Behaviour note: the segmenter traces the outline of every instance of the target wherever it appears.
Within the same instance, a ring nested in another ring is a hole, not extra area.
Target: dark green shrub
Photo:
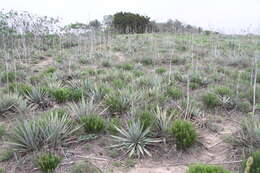
[[[167,95],[171,97],[172,99],[177,100],[181,98],[183,94],[181,89],[177,87],[171,87],[173,88],[168,88],[167,93]]]
[[[153,126],[155,121],[155,117],[154,116],[150,111],[146,110],[140,110],[136,112],[135,117],[140,120],[141,124],[142,122],[143,128],[144,130],[148,128]]]
[[[79,88],[75,89],[71,89],[69,93],[69,100],[77,102],[83,99],[81,98],[84,97],[84,93],[83,89]]]
[[[112,82],[115,88],[121,89],[125,87],[127,84],[125,83],[126,82],[121,79],[114,79]]]
[[[230,88],[223,86],[218,86],[214,88],[214,93],[218,94],[216,95],[225,96],[231,96],[232,93]]]
[[[3,152],[0,154],[0,162],[4,162],[9,160],[12,159],[13,155],[13,151],[8,150]]]
[[[8,88],[10,88],[8,89],[12,92],[16,92],[16,90],[19,94],[24,95],[28,92],[31,92],[32,88],[32,87],[23,83],[10,83]]]
[[[16,78],[16,75],[18,75],[14,72],[3,72],[0,77],[1,77],[1,82],[5,83],[8,82],[14,82]]]
[[[54,73],[57,69],[54,67],[48,67],[44,72],[44,73],[49,74],[50,74]]]
[[[139,77],[144,75],[144,72],[139,70],[134,70],[133,73],[136,77]]]
[[[211,109],[216,107],[220,104],[218,98],[215,94],[211,93],[207,93],[202,96],[202,101],[203,103],[206,107]]]
[[[192,123],[188,121],[184,120],[175,120],[171,128],[171,135],[175,137],[178,150],[179,149],[185,149],[189,147],[196,141],[197,135],[196,131]]]
[[[70,90],[67,88],[56,88],[58,89],[54,89],[50,91],[51,94],[58,103],[63,103],[67,101],[68,99],[69,101],[70,95]]]
[[[190,81],[189,88],[195,90],[193,89],[197,89],[201,86],[199,84],[192,82],[191,83]]]
[[[103,60],[105,61],[102,61],[102,66],[105,67],[111,67],[112,66],[111,61],[107,60]]]
[[[223,168],[224,167],[210,165],[200,164],[195,164],[190,166],[189,167],[189,168],[187,172],[188,173],[231,173]]]
[[[124,71],[125,70],[129,71],[133,69],[134,67],[134,65],[133,64],[125,63],[126,64],[122,64],[121,67]]]
[[[36,163],[37,165],[43,173],[54,173],[55,170],[58,166],[61,161],[61,158],[60,157],[55,155],[56,154],[48,153],[43,153],[45,154],[41,154],[36,160]]]
[[[253,159],[253,163],[250,165],[248,165],[250,169],[248,170],[250,171],[246,173],[259,173],[260,171],[260,150],[257,151],[251,154],[251,159]],[[243,169],[245,170],[247,166],[247,161],[246,159],[243,163]]]
[[[153,63],[153,59],[151,58],[143,58],[139,61],[144,65],[152,65]]]
[[[165,68],[161,67],[159,68],[158,68],[154,71],[158,74],[162,74],[166,72],[167,70]]]
[[[93,115],[89,115],[81,117],[80,121],[84,128],[85,132],[90,133],[97,133],[101,132],[104,128],[105,127],[105,123],[103,119],[100,115],[92,114]]]

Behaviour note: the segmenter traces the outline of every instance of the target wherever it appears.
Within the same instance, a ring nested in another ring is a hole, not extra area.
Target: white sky
[[[170,18],[179,20],[188,24],[199,26],[204,28],[224,31],[227,33],[236,33],[250,29],[250,32],[259,33],[260,35],[260,0],[0,0],[0,8],[8,10],[28,11],[40,15],[46,15],[54,17],[60,17],[67,23],[76,21],[85,23],[96,18],[102,20],[104,15],[113,14],[120,11],[124,11],[138,13],[149,16],[154,20],[161,21],[166,21]]]

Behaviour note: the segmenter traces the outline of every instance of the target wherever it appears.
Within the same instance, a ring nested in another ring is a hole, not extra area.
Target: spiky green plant
[[[251,153],[260,147],[260,118],[256,116],[252,117],[245,118],[241,123],[240,126],[240,130],[236,131],[238,132],[233,133],[231,142],[236,148],[240,149],[247,155]]]
[[[38,123],[41,130],[42,138],[44,139],[44,143],[52,147],[55,147],[65,145],[76,130],[78,130],[78,128],[75,128],[75,125],[69,116],[70,115],[67,115],[59,116],[58,112],[51,112],[51,113],[39,119]]]
[[[97,107],[96,103],[95,105],[93,101],[94,100],[86,101],[83,97],[81,101],[82,102],[77,103],[73,102],[68,105],[68,106],[70,113],[78,118],[80,118],[80,117],[92,114],[96,111]]]
[[[0,115],[4,115],[8,112],[13,111],[15,111],[15,107],[17,102],[16,98],[15,98],[10,95],[3,95],[0,101]]]
[[[33,120],[25,120],[21,122],[20,122],[14,127],[13,131],[10,136],[9,142],[10,144],[16,152],[26,153],[31,151],[35,151],[39,150],[42,144],[43,139],[41,133],[41,131],[38,125],[37,121]]]
[[[23,153],[27,153],[31,151],[37,151],[45,145],[49,147],[57,147],[66,145],[73,133],[79,129],[75,127],[73,122],[68,115],[59,116],[58,112],[51,112],[51,113],[43,116],[38,119],[29,120],[25,120],[18,123],[13,130],[9,137],[9,142],[16,152]]]
[[[167,115],[167,110],[164,110],[158,106],[157,107],[155,112],[154,110],[155,122],[156,126],[158,130],[161,134],[166,134],[168,131],[172,123],[173,119],[173,114]]]
[[[44,88],[38,87],[33,87],[31,91],[27,91],[27,93],[26,97],[30,104],[30,107],[34,109],[40,108],[41,109],[46,109],[48,106],[49,102],[47,98],[47,92]]]
[[[135,121],[132,121],[128,124],[126,125],[126,129],[115,127],[119,133],[120,135],[121,136],[116,136],[112,135],[112,137],[118,144],[111,146],[120,149],[126,149],[126,153],[127,152],[129,157],[131,157],[135,156],[140,157],[146,155],[151,156],[151,154],[147,147],[152,145],[161,141],[161,140],[149,138],[150,129],[148,128],[144,130],[143,126],[139,120]]]

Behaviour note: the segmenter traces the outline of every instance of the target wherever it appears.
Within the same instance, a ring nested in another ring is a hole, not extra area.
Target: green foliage
[[[69,104],[69,110],[72,115],[77,117],[78,118],[89,115],[94,114],[96,109],[96,105],[94,104],[93,100],[87,101],[83,98],[82,98],[81,102],[77,103],[74,102]]]
[[[155,124],[158,131],[160,135],[163,135],[167,134],[169,130],[172,123],[173,114],[168,115],[166,109],[164,110],[158,106],[157,107],[155,111],[154,110],[155,120]]]
[[[130,89],[126,88],[126,89],[117,90],[110,93],[109,93],[105,99],[105,103],[108,107],[111,113],[120,113],[124,112],[130,108],[132,104],[138,102],[141,96],[140,93],[134,92],[133,93]]]
[[[202,101],[205,106],[210,109],[212,109],[216,107],[220,104],[218,98],[215,94],[211,93],[204,93],[206,94],[202,95]]]
[[[41,109],[45,109],[49,106],[49,102],[47,98],[47,92],[45,88],[39,87],[33,87],[32,90],[28,91],[27,92],[26,97],[30,104],[30,107],[34,109],[40,108]]]
[[[19,94],[24,95],[28,92],[30,92],[32,90],[31,86],[27,85],[23,83],[10,83],[9,86],[9,90],[13,92],[16,92],[16,90]]]
[[[85,95],[83,89],[79,88],[75,89],[70,89],[69,96],[69,100],[77,102],[81,100],[84,96]]]
[[[40,117],[39,119],[27,120],[22,121],[17,124],[9,137],[9,142],[15,151],[21,153],[27,153],[31,151],[38,151],[43,145],[47,145],[50,147],[58,147],[66,145],[69,139],[72,135],[79,128],[75,128],[73,122],[68,115],[64,115],[60,117],[57,112],[52,112],[48,114]]]
[[[46,74],[53,74],[57,69],[54,67],[49,67],[43,72]]]
[[[16,75],[18,75],[14,72],[3,72],[0,76],[1,78],[1,82],[5,83],[10,82],[14,82],[16,79]]]
[[[60,163],[62,159],[58,156],[54,154],[50,153],[46,153],[42,154],[36,159],[36,163],[37,165],[43,173],[54,173],[55,169],[57,168]]]
[[[121,68],[124,70],[130,71],[131,70],[134,68],[134,65],[129,63],[125,63],[121,65]]]
[[[128,124],[127,123],[126,129],[122,129],[117,127],[116,128],[120,135],[121,136],[112,136],[112,137],[118,144],[111,146],[114,148],[121,149],[126,149],[129,157],[133,157],[136,156],[138,157],[143,156],[147,154],[147,155],[151,156],[151,155],[147,147],[156,143],[160,142],[160,140],[156,140],[149,138],[150,129],[148,128],[144,130],[143,126],[140,121],[136,120],[138,121],[133,121]]]
[[[112,25],[118,32],[122,34],[131,33],[144,33],[150,22],[150,18],[146,16],[142,16],[138,14],[129,13],[125,12],[119,12],[115,14],[114,13]]]
[[[104,129],[105,125],[103,118],[99,115],[93,114],[85,116],[83,116],[81,117],[80,121],[84,128],[85,132],[90,133],[98,133],[102,131]]]
[[[116,134],[118,132],[116,128],[114,127],[120,127],[121,125],[120,119],[118,117],[114,117],[110,119],[108,125],[107,130],[112,134]]]
[[[12,159],[13,155],[13,151],[8,150],[3,152],[0,154],[0,162],[10,161],[8,160]]]
[[[231,96],[232,94],[231,89],[227,87],[223,86],[218,86],[214,88],[214,93],[220,96]]]
[[[182,90],[180,88],[176,87],[171,87],[173,88],[168,88],[167,91],[167,93],[165,93],[173,99],[176,100],[180,99],[183,95]]]
[[[147,110],[138,110],[135,114],[135,118],[140,120],[140,121],[143,126],[144,130],[148,128],[152,128],[154,124],[155,120],[153,113]]]
[[[55,100],[59,103],[63,103],[67,101],[70,97],[70,90],[67,88],[56,88],[58,89],[53,89],[50,91],[51,95],[52,96],[53,96]]]
[[[188,121],[184,120],[175,120],[172,125],[171,130],[171,135],[175,137],[177,145],[177,148],[181,149],[185,149],[188,148],[196,141],[197,135],[196,131],[192,123]]]
[[[4,124],[0,124],[0,138],[4,136],[6,133],[6,128]]]
[[[247,165],[248,167],[249,165],[249,172],[245,172],[248,173],[259,173],[260,171],[260,150],[253,152],[249,158],[251,157],[252,159],[252,164],[248,165],[246,163],[248,162],[244,161],[243,164],[243,169],[245,170]]]
[[[224,167],[210,165],[200,164],[193,164],[195,165],[190,165],[188,170],[187,173],[231,173],[223,168]]]
[[[151,58],[144,58],[140,59],[140,62],[144,65],[152,65],[153,63],[153,59]]]
[[[231,143],[232,141],[233,146],[237,148],[238,149],[243,151],[243,153],[247,154],[251,153],[256,150],[260,148],[260,118],[256,116],[252,116],[254,117],[249,117],[244,119],[241,123],[240,126],[240,130],[235,133],[233,133]]]
[[[154,71],[158,74],[162,74],[166,72],[167,70],[165,68],[161,67],[159,68],[158,68]]]
[[[77,163],[72,166],[70,173],[102,173],[102,171],[94,165],[88,161],[86,161],[82,162],[84,161]]]

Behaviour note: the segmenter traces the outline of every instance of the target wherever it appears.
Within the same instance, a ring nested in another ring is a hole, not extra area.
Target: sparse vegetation
[[[209,163],[218,163],[222,159],[231,161],[227,166],[233,172],[244,169],[244,165],[239,163],[241,159],[251,158],[257,163],[260,145],[259,131],[260,95],[259,47],[260,37],[256,35],[226,35],[184,24],[178,20],[159,23],[152,21],[149,17],[131,13],[118,13],[105,17],[103,22],[94,19],[88,23],[73,23],[65,26],[56,19],[34,15],[30,13],[0,10],[0,156],[1,166],[5,167],[6,172],[11,171],[30,172],[40,165],[33,165],[38,158],[45,171],[54,171],[60,161],[51,154],[42,156],[41,152],[54,153],[65,158],[58,171],[75,173],[86,172],[92,173],[101,172],[97,167],[112,169],[116,173],[119,168],[140,167],[139,157],[153,156],[150,165],[155,161],[162,161],[163,167],[165,157],[169,163],[195,163],[200,159],[201,163],[208,163],[208,157],[212,159]],[[202,164],[198,164],[189,168],[189,173],[229,172],[221,168]],[[93,160],[97,166],[83,160],[85,159]],[[207,148],[212,156],[204,156]],[[232,136],[227,137],[227,132],[233,132]],[[132,158],[125,159],[125,154]],[[231,142],[232,147],[226,142]]]

